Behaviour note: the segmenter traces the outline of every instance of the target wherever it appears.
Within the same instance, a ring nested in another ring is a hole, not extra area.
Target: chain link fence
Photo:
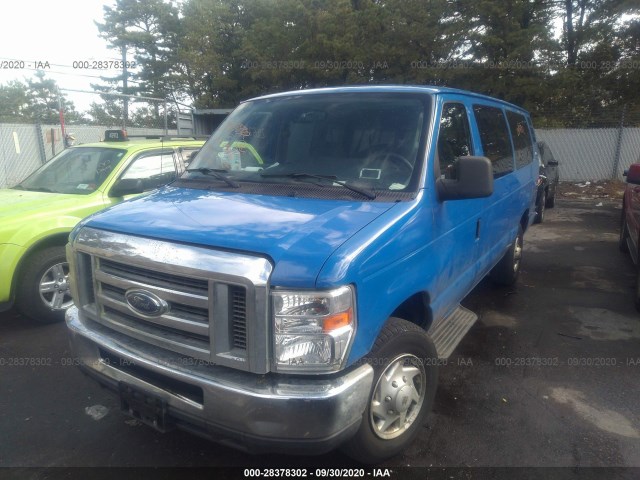
[[[625,127],[621,128],[571,129],[536,129],[537,140],[543,141],[549,146],[555,157],[560,163],[560,180],[575,182],[607,180],[612,179],[623,180],[623,171],[628,168],[630,164],[640,162],[640,128]]]
[[[606,107],[595,105],[579,105],[562,109],[550,106],[545,110],[532,111],[532,114],[538,140],[546,142],[560,164],[560,180],[575,182],[611,180],[623,180],[623,171],[633,163],[640,162],[640,105],[631,104],[614,107]]]
[[[64,149],[64,145],[60,125],[24,124],[0,124],[0,188],[6,188],[11,187],[23,180],[34,171]],[[104,138],[104,132],[112,127],[92,125],[71,125],[66,127],[66,133],[73,135],[76,144],[101,142]],[[129,135],[164,135],[166,131],[162,128],[142,128],[128,127],[127,131]],[[168,135],[175,135],[177,130],[169,130]]]

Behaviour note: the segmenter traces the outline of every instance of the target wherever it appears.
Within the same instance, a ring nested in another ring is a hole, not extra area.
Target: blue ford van
[[[529,114],[516,106],[481,95],[445,88],[390,86],[369,86],[298,91],[261,97],[244,102],[223,122],[180,178],[169,186],[87,218],[72,232],[67,250],[75,305],[66,315],[72,345],[85,372],[118,394],[125,412],[162,431],[177,427],[250,452],[322,453],[339,446],[357,460],[373,464],[403,451],[414,438],[432,406],[437,385],[437,365],[450,355],[477,317],[459,303],[486,274],[503,286],[515,283],[520,269],[524,233],[535,215],[534,201],[539,158]]]

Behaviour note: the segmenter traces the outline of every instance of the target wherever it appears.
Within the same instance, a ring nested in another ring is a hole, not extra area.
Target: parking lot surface
[[[592,467],[640,467],[640,317],[633,304],[635,273],[630,261],[617,248],[620,211],[618,202],[559,200],[541,225],[532,226],[525,235],[523,269],[517,285],[510,288],[496,288],[486,279],[462,303],[478,314],[480,318],[441,370],[434,410],[413,446],[402,455],[388,461],[381,467],[513,467],[517,466]],[[252,456],[178,431],[162,434],[120,414],[118,400],[79,372],[69,351],[64,324],[38,326],[11,310],[0,315],[0,467],[154,466],[317,467],[353,466],[354,462],[337,452],[318,457]]]

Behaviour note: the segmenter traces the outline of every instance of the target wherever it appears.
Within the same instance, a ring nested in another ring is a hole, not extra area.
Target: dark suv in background
[[[555,204],[555,198],[559,177],[558,167],[559,163],[555,158],[549,146],[544,142],[538,142],[538,146],[540,153],[540,165],[539,176],[537,181],[536,212],[534,223],[542,223],[546,208],[553,208]]]

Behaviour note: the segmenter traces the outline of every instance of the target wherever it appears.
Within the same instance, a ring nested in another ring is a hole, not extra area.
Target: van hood
[[[121,203],[91,218],[85,225],[95,228],[170,241],[245,252],[267,256],[274,264],[271,284],[292,287],[313,287],[319,272],[327,258],[350,237],[394,205],[393,203],[344,201],[234,193],[226,193],[168,187],[160,191],[144,197]]]

